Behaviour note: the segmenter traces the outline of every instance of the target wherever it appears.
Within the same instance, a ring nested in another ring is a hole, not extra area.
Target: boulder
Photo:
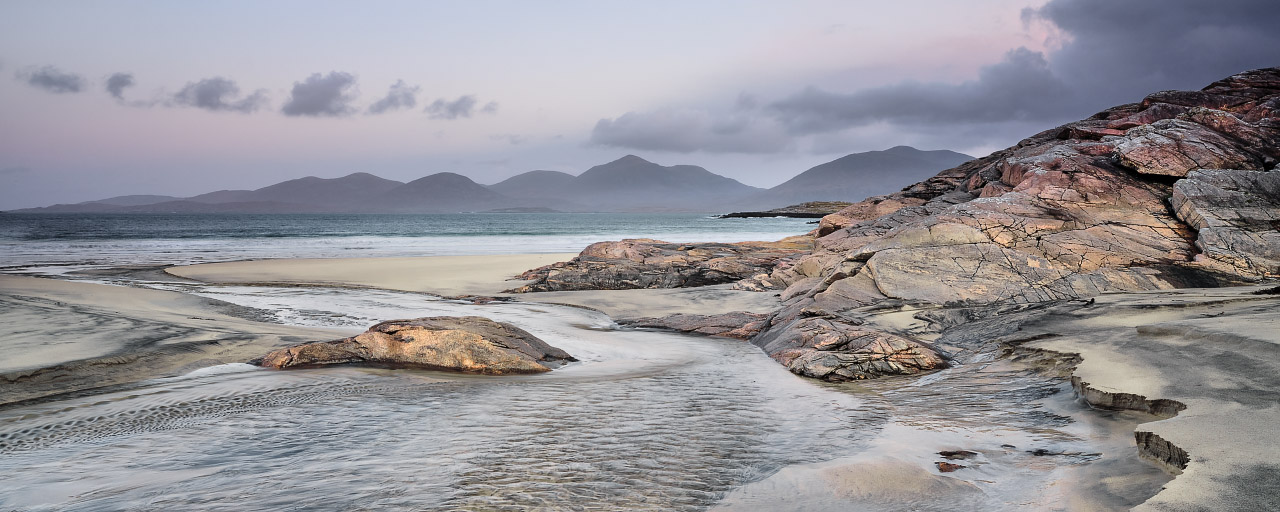
[[[540,373],[576,360],[564,351],[551,346],[529,333],[510,324],[496,322],[483,317],[470,316],[466,317],[433,317],[381,322],[358,336],[332,341],[303,344],[274,351],[262,357],[259,365],[278,369],[315,367],[340,364],[455,371],[494,375]]]

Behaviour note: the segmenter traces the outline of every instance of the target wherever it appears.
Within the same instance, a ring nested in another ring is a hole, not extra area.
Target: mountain
[[[83,202],[79,204],[100,204],[116,206],[138,206],[170,201],[182,200],[178,197],[162,195],[125,195],[94,201]]]
[[[946,150],[923,151],[907,146],[897,146],[886,150],[856,153],[816,166],[769,190],[752,198],[751,202],[758,206],[788,205],[809,201],[859,201],[868,197],[895,192],[906,186],[931,177],[942,170],[951,168],[973,159],[972,156]]]
[[[214,204],[237,203],[282,203],[309,206],[303,210],[340,211],[359,211],[366,208],[369,201],[388,192],[404,183],[361,172],[338,178],[327,179],[311,176],[286,181],[251,191],[241,190],[226,190],[190,197],[188,201]]]
[[[722,206],[763,191],[713,173],[699,166],[687,165],[662,166],[634,155],[628,155],[614,161],[592,167],[576,177],[565,173],[552,171],[531,171],[490,186],[494,190],[513,197],[533,201],[548,202],[561,210],[596,211],[716,211]]]
[[[377,211],[408,213],[476,211],[482,211],[496,208],[526,206],[522,201],[515,200],[479,184],[464,176],[450,172],[443,172],[434,174],[403,184],[380,195],[377,206]]]
[[[971,158],[951,151],[921,151],[902,146],[888,150],[854,154],[813,168],[767,192],[693,165],[662,166],[631,154],[591,168],[577,176],[557,171],[530,171],[486,187],[456,173],[442,172],[404,183],[361,172],[338,178],[301,177],[254,190],[222,190],[184,198],[165,196],[124,196],[70,205],[63,204],[17,211],[56,213],[169,213],[173,212],[196,213],[416,213],[502,210],[511,211],[651,211],[724,212],[742,206],[759,209],[830,198],[858,198],[895,191],[918,178]]]
[[[557,198],[563,196],[570,188],[576,176],[564,172],[544,170],[536,170],[517,175],[495,184],[487,186],[488,188],[502,194],[514,197],[542,197]]]

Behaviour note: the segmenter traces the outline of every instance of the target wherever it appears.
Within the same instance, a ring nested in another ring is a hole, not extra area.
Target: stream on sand
[[[381,320],[440,315],[480,315],[514,324],[573,354],[580,362],[535,376],[486,377],[424,371],[340,368],[274,372],[240,363],[210,367],[181,376],[148,381],[110,392],[0,409],[0,510],[312,510],[408,509],[417,510],[825,510],[838,505],[861,510],[932,510],[1125,509],[1152,497],[1170,477],[1135,454],[1132,429],[1147,416],[1091,410],[1073,399],[1069,386],[993,356],[922,377],[835,384],[795,377],[747,342],[618,327],[602,313],[575,307],[515,302],[474,304],[412,293],[308,287],[224,286],[158,282],[132,284],[186,292],[268,311],[273,321],[293,325],[363,329]],[[969,467],[944,474],[935,468],[941,450],[970,450],[972,458],[952,461]]]

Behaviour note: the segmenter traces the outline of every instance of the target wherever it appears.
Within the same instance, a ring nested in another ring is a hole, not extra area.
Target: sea
[[[1154,494],[1170,477],[1138,457],[1131,439],[1137,413],[1094,411],[1073,398],[1069,385],[989,353],[927,376],[832,384],[795,376],[749,342],[624,327],[597,310],[520,300],[479,304],[416,293],[372,289],[223,285],[164,279],[153,273],[115,275],[77,270],[117,266],[183,264],[263,258],[455,255],[517,253],[572,253],[595,241],[645,237],[676,242],[774,240],[812,230],[807,220],[780,218],[723,219],[693,214],[225,215],[0,215],[0,272],[174,291],[244,306],[264,322],[359,331],[381,320],[422,316],[480,315],[519,326],[580,360],[543,375],[501,377],[346,367],[275,371],[240,363],[222,364],[88,394],[74,394],[0,407],[0,510],[263,510],[606,510],[610,511],[931,510],[1126,510]],[[936,467],[941,451],[966,450],[963,469],[943,475]],[[111,318],[109,312],[78,311],[79,318]]]
[[[812,219],[776,218],[723,219],[707,214],[669,213],[536,213],[374,214],[40,214],[0,213],[0,271],[57,273],[95,266],[159,264],[186,264],[270,258],[321,258],[553,253],[577,252],[594,242],[627,238],[653,238],[675,243],[702,242],[771,241],[802,234],[816,227]]]

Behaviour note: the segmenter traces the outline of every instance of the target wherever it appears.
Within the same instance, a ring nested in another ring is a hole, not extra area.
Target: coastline
[[[724,285],[690,288],[566,291],[511,294],[503,292],[530,282],[514,279],[516,275],[530,269],[573,258],[577,253],[533,254],[373,258],[293,259],[270,259],[167,267],[165,272],[174,276],[211,284],[276,285],[297,285],[369,288],[426,293],[443,297],[504,297],[522,301],[562,304],[598,310],[617,320],[663,316],[676,313],[711,315],[740,311],[763,313],[777,309],[781,304],[775,294],[736,290]]]
[[[1141,508],[1156,510],[1189,506],[1229,506],[1231,498],[1272,470],[1280,452],[1267,447],[1266,426],[1280,420],[1280,407],[1246,407],[1230,398],[1233,391],[1250,397],[1275,392],[1280,383],[1254,371],[1239,376],[1222,364],[1249,356],[1238,344],[1253,345],[1252,354],[1266,356],[1251,363],[1280,369],[1279,322],[1265,313],[1278,297],[1252,294],[1273,285],[1256,285],[1248,287],[1103,294],[1090,305],[1050,314],[1023,326],[1017,337],[1046,336],[1020,345],[1032,350],[1078,355],[1083,360],[1073,370],[1077,389],[1091,405],[1108,408],[1095,397],[1129,394],[1152,400],[1176,400],[1188,408],[1174,417],[1140,425],[1137,432],[1147,432],[1189,454],[1193,464]],[[305,341],[333,339],[350,333],[340,329],[299,328],[247,320],[245,311],[230,311],[227,304],[182,293],[29,277],[0,276],[0,299],[26,309],[7,329],[33,336],[61,335],[55,320],[75,317],[101,337],[138,336],[152,340],[146,343],[123,343],[106,352],[74,360],[45,357],[11,360],[0,402],[5,404],[177,374],[217,364],[247,361],[273,348]],[[452,297],[506,297],[521,301],[566,304],[600,310],[615,320],[675,313],[718,314],[733,311],[770,312],[781,304],[774,293],[731,290],[726,286],[692,288],[502,294],[523,282],[509,278],[523,271],[572,254],[456,257],[357,258],[322,260],[262,260],[169,267],[166,274],[213,284],[323,286],[400,290]],[[1186,349],[1193,339],[1234,340],[1230,348],[1217,348],[1216,358],[1200,358]],[[1188,365],[1194,365],[1207,376],[1188,381]],[[1241,434],[1220,440],[1223,428]],[[1166,461],[1154,461],[1177,473]],[[1266,496],[1248,496],[1256,504]],[[97,336],[74,341],[88,344]]]

